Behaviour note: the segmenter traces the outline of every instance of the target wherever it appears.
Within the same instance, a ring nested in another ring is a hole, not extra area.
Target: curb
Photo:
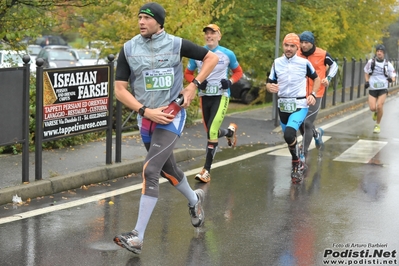
[[[18,195],[24,201],[29,198],[33,198],[50,195],[64,191],[81,187],[83,185],[88,185],[107,181],[125,176],[134,173],[139,173],[142,171],[143,163],[143,159],[135,159],[137,160],[128,161],[94,168],[69,174],[36,181],[30,183],[1,189],[0,198],[0,205],[4,205],[11,202],[14,195]],[[204,149],[178,149],[174,151],[175,161],[180,162],[190,160],[196,157],[202,156],[206,153]]]

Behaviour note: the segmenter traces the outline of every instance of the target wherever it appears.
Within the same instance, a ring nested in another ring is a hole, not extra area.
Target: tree
[[[398,1],[394,0],[379,1],[375,0],[363,0],[359,1],[347,0],[338,0],[334,1],[326,0],[282,0],[280,44],[285,35],[290,32],[300,33],[306,30],[312,31],[315,35],[317,45],[327,50],[335,57],[347,57],[364,58],[376,43],[386,36],[388,26],[396,20],[397,15],[393,10]],[[264,80],[274,58],[277,5],[276,0],[226,1],[221,0],[216,3],[228,9],[228,13],[212,18],[221,28],[223,33],[221,44],[234,50],[245,71],[254,71],[259,79]]]
[[[119,51],[123,44],[137,34],[139,34],[138,21],[138,8],[149,1],[137,0],[130,1],[116,0],[114,1],[103,1],[103,6],[92,6],[87,8],[81,9],[81,16],[85,19],[84,26],[79,29],[80,35],[88,41],[96,39],[111,42],[116,49],[115,53]],[[214,0],[206,0],[202,1],[190,0],[181,0],[175,1],[161,0],[157,2],[162,5],[166,11],[165,28],[168,33],[188,39],[198,43],[203,43],[202,32],[202,27],[211,21],[211,12],[216,12],[213,6]],[[108,6],[105,9],[104,4]]]
[[[389,34],[389,36],[388,37],[384,37],[383,42],[387,50],[388,58],[392,58],[395,59],[399,58],[399,21],[394,22],[396,23],[390,25],[388,30]]]
[[[60,21],[59,14],[60,9],[73,7],[78,8],[98,4],[102,0],[8,0],[0,2],[0,39],[4,42],[12,47],[17,47],[19,42],[26,37],[34,38],[40,35],[44,31],[42,30],[50,29]]]

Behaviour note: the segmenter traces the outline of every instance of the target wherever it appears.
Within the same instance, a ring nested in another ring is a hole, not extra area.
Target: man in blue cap
[[[315,139],[316,149],[323,149],[324,145],[322,138],[324,132],[322,128],[315,129],[314,122],[320,109],[322,98],[325,92],[325,88],[327,88],[331,80],[336,74],[338,70],[338,66],[329,53],[315,45],[315,39],[313,33],[309,31],[305,31],[300,34],[300,50],[297,51],[298,56],[308,59],[312,64],[316,71],[321,81],[320,87],[316,95],[316,103],[309,107],[308,113],[305,120],[300,129],[303,136],[303,147],[302,147],[305,157],[308,155],[308,149],[313,138]],[[307,95],[312,94],[313,83],[312,79],[307,78]],[[328,76],[326,74],[328,70]]]

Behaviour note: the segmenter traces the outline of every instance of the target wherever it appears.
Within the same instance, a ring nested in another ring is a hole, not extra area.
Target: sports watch
[[[147,107],[143,105],[138,111],[138,113],[141,115],[139,116],[144,116],[145,110]]]
[[[192,81],[192,84],[193,82],[196,86],[198,88],[201,84],[199,81],[194,78]]]

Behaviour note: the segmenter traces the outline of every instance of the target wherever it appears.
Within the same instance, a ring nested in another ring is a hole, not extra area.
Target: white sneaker
[[[238,127],[237,126],[235,123],[230,123],[228,127],[228,129],[230,129],[233,133],[234,134],[230,137],[226,137],[227,139],[228,146],[233,147],[235,147],[237,142],[236,132]]]
[[[380,125],[378,124],[376,124],[373,131],[375,133],[380,133]]]
[[[211,179],[210,173],[205,169],[202,169],[200,173],[198,173],[195,177],[195,179],[204,183],[206,183],[210,181]]]

